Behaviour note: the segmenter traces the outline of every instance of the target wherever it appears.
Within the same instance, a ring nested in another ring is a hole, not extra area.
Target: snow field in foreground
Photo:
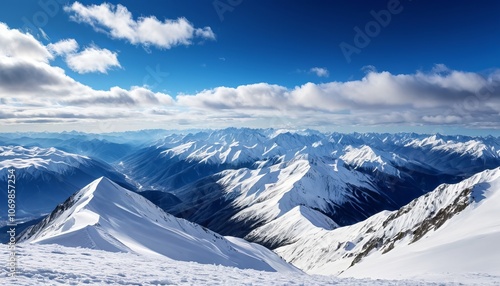
[[[142,255],[127,253],[113,253],[99,250],[65,247],[58,245],[40,245],[21,243],[16,247],[17,257],[17,278],[6,277],[7,267],[3,266],[0,270],[0,285],[31,285],[35,286],[48,285],[201,285],[350,285],[362,286],[375,285],[444,285],[465,285],[460,283],[446,282],[428,282],[403,280],[395,281],[343,278],[295,273],[264,272],[253,270],[244,270],[236,268],[177,261],[162,257]],[[466,285],[497,285],[498,277],[476,274],[467,274],[469,281],[479,277],[480,284],[468,283]],[[9,251],[6,245],[0,245],[0,255],[4,261],[8,256]]]

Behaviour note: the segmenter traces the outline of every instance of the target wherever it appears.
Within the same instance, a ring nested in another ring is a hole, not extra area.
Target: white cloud
[[[51,65],[46,61],[51,55],[43,46],[31,37],[5,27],[0,37],[8,37],[12,40],[9,47],[15,47],[28,42],[32,48],[23,52],[0,54],[0,101],[2,108],[0,115],[0,121],[2,125],[59,123],[70,122],[75,123],[132,118],[142,118],[151,108],[162,109],[168,108],[174,104],[173,100],[168,94],[153,92],[143,87],[132,87],[128,89],[114,87],[108,90],[96,90],[75,80],[67,75],[63,69]],[[113,53],[93,47],[89,48],[78,54],[72,52],[76,42],[69,40],[56,43],[51,46],[51,51],[55,54],[63,54],[68,53],[69,57],[74,56],[80,56],[80,61],[86,65],[77,68],[86,69],[99,69],[105,71],[108,65],[94,67],[87,63],[93,60],[101,63],[110,59],[108,53]],[[91,52],[96,51],[97,56]],[[100,57],[103,52],[105,57]]]
[[[121,67],[117,57],[117,53],[111,51],[106,49],[101,49],[95,46],[91,46],[78,53],[74,53],[67,55],[66,62],[71,69],[79,73],[86,73],[95,72],[106,73],[110,68],[117,67]]]
[[[361,79],[343,82],[330,82],[321,84],[307,83],[292,88],[266,83],[251,84],[234,87],[219,87],[188,95],[178,95],[175,100],[167,94],[152,91],[145,87],[114,87],[108,90],[97,90],[81,83],[67,75],[63,69],[51,65],[49,61],[54,55],[68,55],[68,59],[79,62],[77,69],[105,72],[111,66],[120,67],[115,53],[95,47],[88,48],[79,53],[75,53],[76,42],[69,40],[58,42],[46,48],[31,36],[12,29],[0,23],[0,41],[6,45],[0,45],[0,125],[6,130],[15,130],[17,125],[30,126],[64,126],[71,129],[90,124],[101,126],[96,130],[101,132],[116,129],[161,127],[166,128],[199,127],[212,128],[232,126],[268,127],[324,128],[330,126],[377,126],[441,125],[477,128],[500,128],[500,71],[494,71],[486,75],[449,69],[442,65],[429,72],[418,71],[411,74],[393,74],[386,71],[378,72],[374,68]]]
[[[129,90],[118,87],[113,87],[108,91],[94,91],[91,96],[70,96],[60,102],[66,105],[79,106],[109,105],[124,106],[172,105],[174,103],[173,99],[168,95],[163,93],[155,93],[145,88],[134,86]]]
[[[432,71],[436,73],[439,73],[448,72],[451,70],[443,64],[437,64],[433,67]]]
[[[205,27],[203,28],[198,28],[194,30],[195,34],[195,36],[207,39],[214,40],[217,38],[210,27]]]
[[[105,73],[110,69],[114,67],[121,67],[121,66],[118,60],[117,53],[106,49],[102,49],[94,45],[86,48],[82,51],[78,52],[79,46],[75,39],[66,39],[47,45],[47,49],[55,56],[63,56],[69,68],[78,73],[90,73],[94,72]]]
[[[176,97],[179,105],[205,110],[217,110],[221,117],[223,112],[238,112],[259,118],[267,118],[277,113],[284,118],[300,118],[297,122],[306,126],[323,126],[327,120],[334,124],[356,125],[401,124],[423,124],[480,125],[491,126],[500,119],[500,72],[495,72],[486,77],[473,73],[450,70],[445,74],[433,72],[428,73],[418,72],[411,74],[394,75],[388,72],[370,72],[360,80],[319,84],[309,83],[290,89],[265,83],[241,86],[235,88],[221,87],[201,92],[193,95],[181,95]]]
[[[210,90],[205,90],[195,95],[181,95],[177,96],[178,102],[182,105],[190,106],[199,108],[216,109],[222,110],[227,109],[274,109],[287,104],[287,92],[286,88],[276,85],[272,85],[265,83],[258,83],[260,84],[243,85],[236,88],[220,87]]]
[[[45,40],[50,41],[50,38],[43,29],[39,27],[38,29],[40,33]]]
[[[162,106],[173,104],[173,100],[169,95],[162,93],[155,93],[143,87],[131,87],[129,90],[118,87],[114,87],[109,90],[95,90],[90,87],[76,81],[65,74],[64,70],[42,62],[28,61],[17,58],[0,57],[0,97],[7,106],[26,107],[30,106],[35,107],[45,107],[43,108],[76,106],[80,107],[89,106],[127,107]]]
[[[454,115],[450,115],[446,116],[442,115],[428,116],[426,115],[422,117],[423,121],[431,123],[440,124],[458,123],[462,121],[462,118],[458,116]]]
[[[118,4],[116,6],[108,3],[104,3],[100,5],[92,5],[86,6],[78,2],[74,2],[71,6],[67,6],[63,9],[71,15],[71,19],[75,21],[90,24],[96,31],[107,33],[113,38],[127,40],[133,44],[140,44],[147,47],[151,45],[161,48],[169,49],[175,46],[182,45],[189,45],[195,37],[212,40],[215,39],[215,35],[210,27],[196,28],[185,18],[179,18],[175,20],[168,19],[161,21],[154,16],[144,17],[140,17],[135,21],[132,15],[125,6]]]
[[[361,68],[361,69],[364,73],[377,72],[377,70],[375,66],[371,65],[366,65]]]
[[[315,74],[319,77],[328,77],[329,75],[329,71],[325,68],[318,67],[314,67],[310,69],[310,72]]]
[[[79,46],[75,39],[65,39],[58,41],[58,42],[47,45],[48,50],[53,54],[59,56],[65,56],[69,54],[71,54],[77,51]]]
[[[53,57],[46,47],[36,40],[32,35],[23,33],[18,30],[14,29],[10,29],[6,24],[0,22],[0,56],[15,57],[21,57],[25,59],[31,59],[39,61],[48,62]]]

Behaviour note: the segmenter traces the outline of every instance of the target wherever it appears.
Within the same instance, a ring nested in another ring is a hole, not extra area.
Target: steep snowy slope
[[[490,275],[500,275],[500,251],[497,245],[500,240],[500,168],[493,171],[486,171],[456,186],[450,187],[457,191],[464,190],[457,196],[452,196],[455,200],[452,205],[440,210],[441,217],[425,220],[416,232],[410,244],[400,244],[392,250],[383,255],[379,252],[375,252],[344,272],[341,276],[406,279],[412,277],[419,277],[433,273],[443,274],[453,276],[469,272],[475,272],[486,273]],[[427,199],[437,201],[444,200],[446,196],[437,196],[433,198],[431,194]],[[412,208],[422,210],[423,205],[416,205]],[[428,201],[426,205],[432,205]]]
[[[303,233],[307,233],[315,230],[319,228],[327,230],[331,230],[337,228],[338,226],[334,221],[320,212],[304,206],[299,205],[280,216],[252,230],[245,238],[252,241],[257,241],[272,248],[283,245],[295,242]]]
[[[102,162],[85,156],[69,153],[53,148],[28,147],[16,146],[0,146],[0,184],[7,185],[7,173],[9,168],[14,168],[16,175],[16,197],[16,214],[17,218],[29,217],[36,218],[51,211],[56,205],[62,202],[68,197],[91,181],[102,176],[106,176],[124,186],[130,187],[123,175],[115,171],[113,167]],[[7,192],[6,188],[0,188],[0,200],[6,201]],[[4,217],[7,213],[1,213],[0,218]]]
[[[309,273],[332,274],[340,274],[348,276],[364,277],[407,278],[411,275],[435,274],[473,272],[481,272],[500,275],[500,252],[494,245],[500,238],[500,171],[500,167],[479,173],[459,183],[451,185],[443,184],[431,192],[413,201],[395,212],[381,212],[366,220],[353,225],[339,228],[329,231],[318,228],[313,232],[303,233],[295,243],[274,250],[288,261]]]
[[[102,177],[96,180],[72,196],[65,202],[59,206],[40,223],[27,229],[21,236],[21,241],[42,244],[58,244],[66,246],[98,249],[115,252],[131,252],[148,255],[156,255],[165,256],[175,260],[192,261],[208,264],[214,264],[268,271],[290,271],[294,272],[299,271],[281,259],[272,252],[259,245],[250,243],[238,238],[226,238],[200,226],[167,214],[149,201],[139,195],[121,187],[106,178]]]
[[[318,221],[323,221],[322,226],[328,229],[362,220],[381,208],[397,208],[397,204],[386,194],[379,192],[368,175],[347,169],[340,160],[304,155],[298,155],[288,161],[272,163],[265,162],[256,168],[241,168],[237,170],[225,170],[208,180],[202,180],[170,193],[181,201],[170,206],[163,204],[163,208],[173,214],[204,225],[209,228],[225,235],[239,236],[272,248],[289,243],[294,239],[294,218],[300,217],[307,224],[316,225]],[[278,228],[272,226],[278,223],[283,223],[288,223]]]
[[[391,164],[397,164],[397,166],[403,166],[408,162],[395,154],[387,154],[384,152],[375,152],[373,149],[366,145],[361,146],[360,148],[355,148],[350,145],[345,148],[345,153],[340,157],[345,163],[354,168],[359,168],[374,171],[385,173],[389,174],[396,177],[400,176],[400,172]]]
[[[295,239],[291,233],[287,235],[286,229],[293,232],[295,220],[286,217],[296,218],[297,207],[300,207],[300,220],[308,220],[313,225],[317,225],[326,229],[332,229],[345,224],[361,220],[369,216],[373,211],[371,205],[390,207],[397,206],[390,203],[391,199],[378,191],[369,177],[364,174],[346,169],[340,160],[329,160],[306,155],[300,155],[287,162],[255,170],[225,171],[224,176],[219,182],[233,199],[233,205],[241,209],[230,220],[236,222],[240,222],[250,218],[259,222],[259,226],[252,230],[245,238],[261,243],[271,248],[289,243]],[[277,223],[286,223],[279,228],[272,227]],[[318,220],[325,223],[318,224]]]

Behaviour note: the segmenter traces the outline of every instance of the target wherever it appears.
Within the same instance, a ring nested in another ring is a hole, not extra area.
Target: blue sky
[[[496,1],[432,1],[319,1],[221,0],[199,1],[84,1],[42,0],[1,3],[0,15],[5,45],[0,50],[4,67],[0,77],[0,100],[6,107],[0,115],[3,131],[44,130],[78,130],[98,132],[148,128],[215,128],[231,126],[304,128],[343,131],[408,131],[497,135],[500,116],[500,38],[497,33],[500,29],[500,2]],[[42,81],[52,78],[52,87]],[[28,70],[26,61],[34,66]],[[39,78],[33,82],[25,78]]]

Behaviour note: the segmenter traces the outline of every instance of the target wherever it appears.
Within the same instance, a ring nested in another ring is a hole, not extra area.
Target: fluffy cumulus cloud
[[[87,73],[107,73],[108,70],[115,67],[120,68],[121,66],[119,62],[117,53],[109,50],[100,48],[94,45],[88,47],[83,50],[78,52],[79,46],[76,40],[72,39],[66,39],[47,45],[47,49],[55,56],[60,56],[64,57],[68,67],[74,71],[82,74]]]
[[[319,67],[314,67],[310,69],[310,72],[315,74],[319,77],[327,77],[329,76],[329,72],[328,69]]]
[[[73,4],[64,8],[66,12],[70,13],[71,19],[77,22],[90,24],[97,31],[106,33],[113,38],[126,40],[133,44],[140,44],[146,46],[154,46],[167,49],[180,45],[187,45],[191,44],[194,38],[214,40],[215,35],[210,27],[196,28],[186,18],[179,18],[174,20],[168,19],[161,21],[154,16],[144,17],[139,17],[136,21],[125,6],[118,4],[117,6],[107,3],[86,6],[78,2],[74,2]]]
[[[48,62],[53,57],[49,50],[32,36],[33,35],[23,33],[20,31],[15,29],[11,29],[5,24],[0,22],[0,55],[8,57],[16,57],[35,60],[44,62]]]
[[[47,45],[47,47],[52,54],[59,56],[65,56],[69,54],[71,54],[77,51],[79,46],[76,40],[72,39],[66,39]]]
[[[165,109],[174,104],[172,97],[167,94],[152,91],[143,87],[133,87],[126,89],[119,87],[114,87],[108,90],[96,90],[75,80],[66,74],[63,69],[51,65],[50,61],[54,55],[66,56],[68,64],[76,70],[83,72],[94,71],[105,72],[111,65],[120,67],[115,54],[107,50],[94,47],[87,48],[80,52],[76,52],[78,45],[74,40],[65,40],[47,46],[43,45],[30,35],[22,33],[15,29],[11,29],[0,23],[0,44],[0,100],[2,110],[0,117],[0,124],[6,125],[23,123],[78,122],[91,120],[135,118],[141,118],[142,114],[153,108]]]
[[[0,93],[1,97],[5,103],[17,106],[39,106],[48,107],[83,106],[130,106],[169,105],[173,103],[172,99],[169,95],[161,93],[155,93],[143,87],[134,87],[127,89],[116,87],[107,90],[96,90],[77,81],[66,75],[64,71],[58,67],[54,67],[42,62],[32,61],[28,61],[21,59],[5,57],[0,57]]]
[[[117,57],[117,53],[111,51],[106,49],[101,49],[95,46],[91,46],[78,53],[72,53],[67,56],[66,62],[71,69],[79,73],[88,73],[95,72],[106,73],[110,68],[117,67],[121,67]]]

